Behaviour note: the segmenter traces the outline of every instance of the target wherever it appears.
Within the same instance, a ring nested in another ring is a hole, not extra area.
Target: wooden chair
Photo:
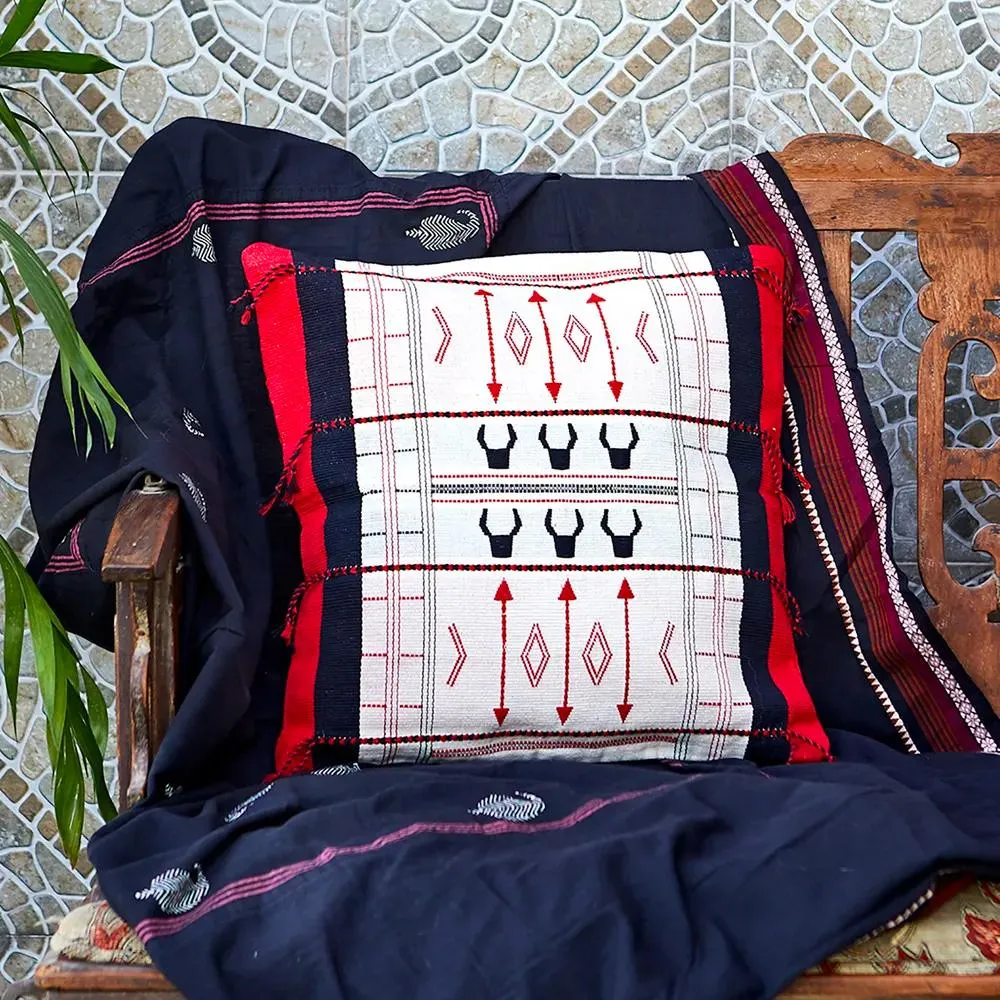
[[[851,233],[863,230],[915,231],[921,260],[931,282],[920,292],[919,310],[934,323],[920,354],[918,382],[918,560],[924,584],[935,603],[932,618],[966,668],[1000,710],[1000,580],[995,571],[986,582],[971,588],[957,583],[945,565],[943,533],[943,485],[950,480],[991,480],[1000,484],[1000,450],[944,447],[945,378],[951,349],[968,338],[985,342],[1000,363],[1000,322],[986,307],[1000,293],[1000,135],[951,135],[962,155],[954,167],[942,168],[918,161],[872,141],[851,136],[821,135],[797,139],[779,157],[820,234],[834,292],[846,317],[851,317]],[[128,806],[141,797],[150,764],[173,712],[178,589],[173,585],[178,567],[179,509],[177,495],[152,481],[145,488],[126,497],[113,528],[104,563],[105,578],[117,586],[116,662],[118,743],[121,805]],[[162,1000],[181,996],[153,968],[76,963],[50,958],[41,963],[30,982],[10,990],[9,996],[41,996],[56,1000]],[[1000,997],[1000,976],[931,975],[818,975],[806,975],[783,994],[784,1000],[839,996],[861,998]],[[972,546],[994,557],[994,569],[1000,568],[1000,524],[980,529]],[[992,374],[975,378],[976,388],[984,397],[1000,398],[1000,364]]]

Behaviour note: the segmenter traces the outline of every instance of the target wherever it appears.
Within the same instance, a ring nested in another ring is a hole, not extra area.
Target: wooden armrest
[[[126,495],[112,526],[101,569],[104,580],[116,583],[115,658],[117,699],[116,704],[120,808],[128,808],[144,796],[151,762],[163,739],[175,709],[179,588],[175,585],[179,561],[180,505],[177,493],[160,480],[148,477],[145,486]]]

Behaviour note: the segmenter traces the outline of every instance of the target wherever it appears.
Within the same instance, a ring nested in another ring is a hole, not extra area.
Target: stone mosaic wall
[[[556,170],[581,174],[670,176],[725,163],[816,130],[857,132],[943,163],[952,156],[948,131],[1000,129],[1000,0],[346,0],[67,0],[49,5],[33,43],[99,51],[122,68],[95,80],[0,71],[0,80],[44,101],[79,146],[94,173],[74,175],[80,192],[74,201],[63,178],[49,168],[54,200],[46,201],[18,153],[0,150],[0,212],[55,264],[61,283],[73,287],[92,230],[129,159],[147,136],[180,116],[198,115],[293,131],[351,149],[374,170],[401,173],[434,169]],[[83,894],[90,870],[85,858],[72,872],[56,839],[36,688],[30,678],[22,691],[16,740],[9,710],[0,711],[0,980],[26,975],[61,913]],[[856,338],[868,387],[892,458],[898,557],[912,572],[915,555],[914,400],[917,352],[927,326],[915,310],[915,292],[925,280],[908,237],[866,234],[855,241]],[[16,361],[9,314],[0,323],[0,530],[25,554],[34,541],[24,494],[29,452],[54,353],[50,340],[36,327],[28,335],[22,368]],[[998,407],[970,396],[969,377],[984,368],[983,350],[957,351],[951,369],[948,437],[972,446],[992,441],[1000,429]],[[967,484],[946,494],[950,556],[963,579],[984,571],[966,542],[982,519],[1000,519],[1000,491],[995,484]],[[110,699],[110,658],[97,650],[84,650]],[[64,154],[70,147],[54,123],[47,131]]]

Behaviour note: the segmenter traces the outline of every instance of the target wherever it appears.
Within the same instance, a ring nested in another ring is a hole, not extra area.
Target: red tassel
[[[796,518],[796,513],[794,507],[786,494],[782,490],[779,495],[782,512],[783,523],[787,525],[794,522]]]
[[[250,325],[252,318],[252,308],[248,305],[244,310],[241,316],[241,325],[246,326]]]

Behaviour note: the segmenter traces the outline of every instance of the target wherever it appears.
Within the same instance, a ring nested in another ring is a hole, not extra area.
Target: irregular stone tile
[[[121,88],[121,103],[127,113],[142,122],[151,122],[161,110],[166,93],[166,83],[162,75],[156,68],[148,66],[140,66],[127,69],[122,77]]]
[[[129,63],[138,61],[145,56],[149,42],[149,26],[144,22],[135,18],[123,17],[118,33],[107,44],[108,51],[115,61],[119,63]]]
[[[560,77],[566,77],[591,54],[595,51],[599,43],[599,36],[592,26],[584,22],[572,20],[562,20],[560,24],[558,37],[556,43],[548,57],[548,63]]]
[[[21,847],[26,847],[32,843],[32,830],[19,815],[0,802],[0,850]],[[11,856],[4,854],[3,859]]]
[[[42,843],[35,845],[35,854],[42,872],[51,887],[56,893],[64,896],[79,897],[86,895],[88,887],[68,866],[68,860],[56,854]]]
[[[205,96],[211,93],[218,84],[220,76],[219,70],[213,62],[203,55],[199,55],[194,64],[184,70],[176,71],[168,77],[170,84],[181,93],[190,96]]]
[[[21,883],[31,892],[39,892],[44,891],[45,885],[33,856],[28,850],[11,850],[0,853],[0,864],[19,879]]]
[[[521,131],[526,130],[534,118],[534,113],[530,110],[507,99],[500,97],[478,95],[476,99],[476,120],[480,125],[491,126],[506,126]]]
[[[396,141],[426,131],[427,127],[421,102],[417,98],[405,104],[392,107],[380,114],[377,119],[383,131],[390,141]]]
[[[514,165],[525,151],[526,141],[522,136],[498,131],[491,131],[486,134],[483,165],[487,170],[502,171],[508,169]]]
[[[173,97],[169,97],[166,102],[162,113],[153,127],[158,131],[180,118],[199,116],[199,107],[191,101]]]
[[[268,63],[279,68],[284,68],[288,66],[288,55],[290,38],[295,19],[296,11],[292,8],[277,7],[270,16],[267,25],[265,48],[265,57]]]
[[[399,65],[390,44],[390,39],[385,36],[369,36],[364,37],[361,48],[361,56],[363,61],[365,79],[369,82],[375,82],[388,76],[395,72]]]
[[[475,27],[478,21],[476,13],[458,10],[446,0],[414,0],[408,7],[416,16],[444,41],[453,42],[460,40]]]
[[[243,107],[238,96],[230,89],[223,87],[211,98],[205,104],[206,115],[214,120],[238,123],[243,121]]]
[[[893,6],[893,12],[898,19],[906,24],[917,25],[925,22],[944,8],[944,0],[896,0]]]
[[[404,66],[409,67],[441,49],[441,43],[410,14],[406,14],[401,20],[399,25],[392,35],[392,45],[394,50]]]
[[[890,82],[887,98],[887,109],[891,117],[903,127],[916,130],[924,124],[933,106],[934,92],[932,84],[920,74],[911,73],[898,76]]]
[[[1000,130],[1000,102],[995,98],[990,98],[981,106],[972,110],[971,117],[973,130],[979,132],[992,132]]]
[[[630,53],[649,32],[649,27],[632,22],[628,22],[621,30],[617,32],[611,40],[601,51],[606,55],[618,58]],[[655,61],[660,62],[666,53],[665,49]],[[657,51],[660,46],[656,46]]]
[[[841,59],[848,59],[852,46],[851,39],[831,17],[824,15],[816,21],[814,31],[817,38]]]
[[[37,395],[40,383],[38,378],[23,369],[21,365],[3,361],[0,365],[0,411],[7,413],[27,408],[31,405]]]
[[[761,88],[766,93],[774,93],[780,91],[797,91],[805,87],[807,80],[806,73],[778,43],[771,39],[751,49],[751,60]]]
[[[855,78],[872,93],[880,96],[885,94],[888,82],[885,74],[865,52],[859,50],[854,53],[851,64],[852,72]]]
[[[75,197],[55,205],[50,212],[52,245],[60,249],[67,249],[87,230],[96,222],[100,215],[100,207],[93,195],[87,192],[82,192]]]
[[[442,146],[442,169],[454,171],[473,171],[479,168],[482,138],[480,132],[469,132],[463,135],[445,141]]]
[[[406,143],[391,149],[385,164],[385,171],[432,171],[437,169],[438,163],[439,147],[437,142],[432,139],[426,139]]]
[[[152,59],[161,67],[168,68],[193,58],[196,53],[188,22],[178,8],[171,7],[153,22]]]
[[[501,51],[492,51],[488,57],[467,71],[468,79],[480,89],[502,91],[507,90],[513,81],[519,69],[519,64],[512,60]]]
[[[599,153],[607,157],[619,156],[623,154],[642,147],[645,141],[645,134],[642,127],[641,114],[641,105],[636,101],[625,101],[609,117],[605,123],[595,132],[593,142]]]
[[[213,10],[224,32],[238,45],[255,53],[261,53],[264,46],[264,27],[260,19],[249,12],[243,7],[233,3],[215,3]]]
[[[366,0],[359,6],[360,22],[364,32],[383,32],[389,29],[399,16],[402,9],[398,0]]]
[[[643,20],[660,21],[668,17],[681,7],[680,0],[626,0],[626,8],[629,14]]]
[[[536,65],[528,68],[523,72],[514,90],[514,96],[535,107],[552,112],[566,112],[573,104],[573,98],[545,65]]]
[[[932,111],[926,125],[920,134],[921,141],[930,154],[938,158],[943,158],[955,155],[958,151],[946,138],[949,133],[964,131],[966,126],[966,119],[962,112],[955,108],[944,105],[938,105]]]
[[[439,137],[450,136],[468,129],[471,124],[471,89],[465,80],[458,77],[428,85],[426,93],[426,103],[431,126]]]
[[[514,9],[513,15],[501,37],[501,43],[512,55],[521,60],[527,62],[539,57],[554,37],[556,21],[552,14],[538,5],[521,0]]]
[[[823,91],[819,86],[814,85],[809,88],[809,96],[812,107],[824,129],[829,132],[850,134],[858,131],[857,123],[845,114]]]
[[[932,75],[937,75],[957,69],[963,65],[965,54],[953,22],[946,14],[942,14],[920,30],[921,37],[918,66],[923,72]]]
[[[833,15],[848,32],[860,43],[870,47],[878,44],[885,36],[890,19],[890,10],[886,6],[873,4],[864,0],[837,0],[832,9]]]
[[[571,89],[578,94],[585,94],[594,89],[597,85],[613,68],[614,64],[611,60],[596,56],[583,65],[568,81]]]
[[[93,39],[107,39],[116,28],[121,4],[113,0],[65,0],[64,10],[80,24],[88,36]]]
[[[621,23],[623,15],[621,0],[580,0],[577,9],[577,16],[590,21],[594,23],[603,35],[608,35]]]
[[[323,87],[329,86],[333,58],[323,19],[318,13],[308,10],[299,15],[291,34],[291,49],[292,67],[298,77]]]
[[[942,97],[957,104],[974,104],[979,102],[986,93],[986,77],[984,71],[977,65],[970,62],[965,65],[960,73],[949,79],[936,83],[935,88]]]
[[[637,90],[637,96],[644,100],[657,97],[679,86],[688,80],[690,74],[692,55],[690,48],[685,48],[672,56]]]

